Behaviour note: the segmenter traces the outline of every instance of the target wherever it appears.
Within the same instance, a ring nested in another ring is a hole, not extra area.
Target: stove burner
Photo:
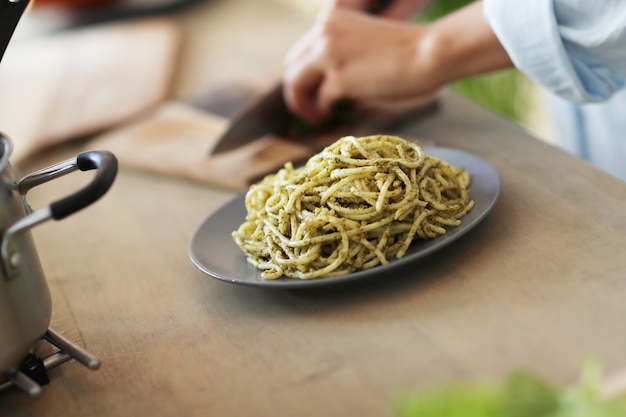
[[[42,359],[30,353],[23,361],[19,369],[8,370],[4,374],[8,381],[0,384],[0,392],[14,386],[22,390],[32,396],[38,395],[42,390],[42,386],[49,382],[47,371],[72,359],[74,359],[90,369],[95,370],[99,368],[100,364],[100,360],[85,350],[49,328],[42,339],[48,342],[59,350]]]

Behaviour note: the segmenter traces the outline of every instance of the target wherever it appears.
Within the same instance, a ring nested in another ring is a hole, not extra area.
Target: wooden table
[[[102,367],[93,373],[72,361],[50,371],[51,382],[36,399],[17,391],[0,392],[0,416],[126,416],[325,416],[390,416],[392,398],[401,391],[446,382],[502,377],[514,370],[527,369],[561,385],[576,378],[582,360],[593,356],[611,372],[626,366],[626,335],[624,331],[626,272],[626,184],[536,139],[518,127],[453,94],[445,92],[438,113],[407,126],[399,133],[470,151],[490,160],[500,170],[503,186],[499,202],[482,224],[444,251],[386,276],[344,286],[295,291],[269,290],[232,285],[208,277],[191,265],[187,252],[192,233],[211,212],[234,196],[230,191],[122,168],[112,190],[97,204],[60,222],[47,223],[34,229],[35,240],[53,297],[52,327],[102,358]],[[251,72],[249,61],[263,66],[278,61],[294,37],[307,26],[307,20],[270,1],[230,0],[199,5],[179,15],[189,31],[175,94],[185,95],[202,86]],[[88,175],[73,174],[33,190],[30,203],[39,207],[80,186]],[[42,167],[74,154],[77,146],[67,145],[31,161],[29,168]],[[253,22],[274,22],[261,37],[220,38],[246,27]]]

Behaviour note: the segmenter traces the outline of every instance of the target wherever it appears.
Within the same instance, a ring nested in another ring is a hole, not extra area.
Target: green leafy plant
[[[553,386],[529,373],[518,372],[510,375],[503,384],[485,383],[463,384],[426,389],[415,393],[402,395],[395,403],[394,412],[397,417],[622,417],[626,416],[626,398],[604,398],[600,391],[601,374],[598,365],[594,362],[588,362],[583,368],[579,379],[576,384],[563,388]]]

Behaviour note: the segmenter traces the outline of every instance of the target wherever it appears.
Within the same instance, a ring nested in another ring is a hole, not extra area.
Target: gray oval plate
[[[342,283],[385,273],[390,268],[413,262],[445,247],[472,229],[491,211],[499,196],[501,188],[501,180],[497,169],[488,161],[476,155],[457,149],[437,147],[424,147],[425,153],[467,170],[473,179],[470,185],[470,196],[475,202],[475,207],[463,218],[460,226],[448,229],[446,234],[430,240],[415,240],[403,258],[390,260],[388,264],[340,276],[308,280],[285,278],[274,280],[262,280],[261,271],[249,264],[243,252],[236,244],[230,234],[245,220],[246,213],[245,202],[245,194],[241,194],[210,215],[199,227],[192,238],[189,249],[189,255],[194,265],[211,277],[234,284],[275,288],[298,288]]]

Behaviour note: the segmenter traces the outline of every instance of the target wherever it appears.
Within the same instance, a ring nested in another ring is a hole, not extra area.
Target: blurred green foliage
[[[583,364],[579,379],[576,383],[565,387],[554,386],[536,376],[526,372],[514,372],[501,383],[479,382],[433,387],[399,396],[395,403],[394,414],[399,417],[623,417],[626,413],[626,399],[622,396],[607,398],[601,394],[602,373],[599,365],[596,361],[590,360]]]
[[[452,88],[482,105],[516,122],[523,124],[527,121],[530,103],[530,93],[532,86],[532,82],[516,69],[510,69],[472,77],[453,83]],[[435,20],[447,14],[472,2],[472,0],[431,0],[425,11],[420,15],[420,21],[427,22]]]

